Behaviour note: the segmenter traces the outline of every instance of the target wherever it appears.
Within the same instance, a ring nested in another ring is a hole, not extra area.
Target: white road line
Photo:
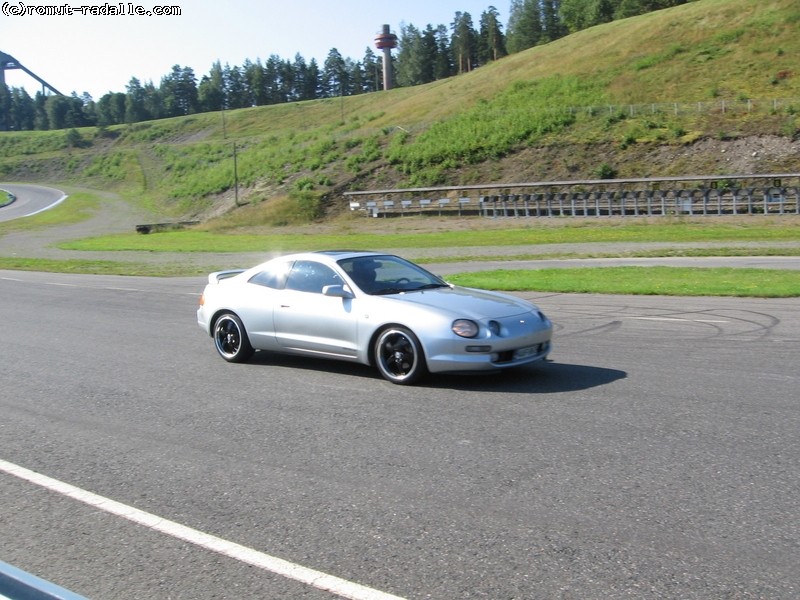
[[[45,207],[25,215],[23,217],[30,217],[55,207],[56,206],[61,203],[69,197],[66,195],[61,195],[63,196],[51,204]]]
[[[631,319],[636,320],[664,321],[671,322],[685,322],[708,323],[727,323],[730,321],[724,320],[715,320],[693,319],[676,318],[656,317],[630,317]]]
[[[350,600],[403,600],[402,598],[286,561],[177,523],[95,494],[0,459],[0,471],[24,480],[140,525],[259,568]]]

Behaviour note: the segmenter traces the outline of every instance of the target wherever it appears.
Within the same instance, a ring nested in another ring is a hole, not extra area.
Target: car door
[[[275,307],[280,305],[285,283],[292,266],[292,261],[272,261],[266,269],[254,275],[248,280],[248,284],[237,298],[238,302],[237,311],[245,326],[251,343],[254,348],[266,350],[279,349],[275,333],[274,317]]]
[[[322,293],[325,286],[345,284],[344,280],[329,266],[310,260],[300,260],[293,264],[278,302],[274,306],[274,325],[276,338],[279,345],[287,349],[326,354],[344,357],[355,357],[357,352],[357,329],[356,318],[352,308],[353,298],[328,297]]]

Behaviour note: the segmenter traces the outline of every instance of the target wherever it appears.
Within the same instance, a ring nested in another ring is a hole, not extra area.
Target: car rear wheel
[[[415,335],[408,328],[397,326],[384,329],[376,339],[374,346],[374,353],[375,363],[380,374],[389,381],[396,384],[411,384],[417,381],[427,373],[425,359],[421,344]]]
[[[229,362],[237,363],[246,361],[253,355],[254,351],[250,343],[243,325],[239,317],[232,313],[225,313],[218,318],[215,323],[213,335],[216,349],[222,358]]]

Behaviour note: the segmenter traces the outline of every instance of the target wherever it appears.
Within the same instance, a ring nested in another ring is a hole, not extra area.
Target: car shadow
[[[579,365],[546,361],[512,369],[482,373],[453,375],[449,374],[428,376],[420,385],[434,389],[446,389],[498,393],[530,393],[545,394],[574,392],[603,386],[627,377],[626,371],[585,365]]]
[[[600,367],[553,362],[548,360],[506,370],[476,373],[442,374],[430,374],[412,387],[424,389],[446,389],[498,393],[537,393],[542,394],[572,392],[603,386],[628,376],[625,371]],[[298,369],[384,381],[375,369],[361,364],[344,362],[319,358],[311,358],[263,352],[257,352],[248,364]]]

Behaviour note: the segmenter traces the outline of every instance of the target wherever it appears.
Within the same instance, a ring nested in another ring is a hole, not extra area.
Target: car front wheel
[[[384,378],[395,384],[411,384],[417,381],[427,373],[425,359],[421,344],[413,332],[404,327],[397,326],[384,329],[376,339],[374,346],[374,356],[377,369]]]
[[[253,354],[254,350],[251,345],[247,336],[244,326],[237,315],[230,313],[225,313],[218,318],[214,326],[214,331],[213,335],[216,349],[222,358],[229,362],[239,363],[247,361]]]

